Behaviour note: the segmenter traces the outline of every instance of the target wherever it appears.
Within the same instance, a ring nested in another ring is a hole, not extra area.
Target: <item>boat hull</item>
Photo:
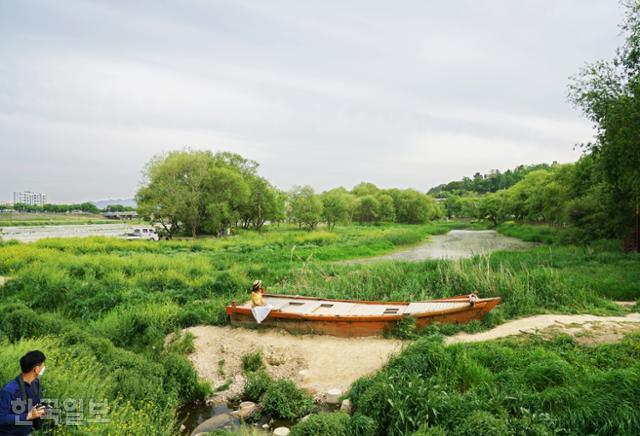
[[[226,308],[232,325],[241,327],[257,329],[268,328],[279,328],[295,334],[318,334],[342,337],[359,337],[383,335],[393,330],[399,320],[408,315],[356,316],[318,316],[272,311],[269,315],[261,324],[257,324],[249,308],[231,305]],[[480,320],[500,302],[500,298],[481,299],[473,305],[452,309],[411,315],[416,319],[416,326],[419,330],[434,322],[461,324],[474,320]],[[465,297],[452,297],[454,298],[433,301],[460,301]],[[346,301],[344,300],[322,300],[326,301]],[[365,302],[369,304],[377,304],[370,302]]]

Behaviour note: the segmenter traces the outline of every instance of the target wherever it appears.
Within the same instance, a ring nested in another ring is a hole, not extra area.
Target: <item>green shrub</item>
[[[93,327],[96,332],[110,339],[115,345],[138,350],[149,348],[159,351],[163,348],[165,335],[176,329],[180,309],[177,305],[170,303],[164,304],[149,304],[134,306],[119,307],[111,311],[103,318],[95,322]]]
[[[468,333],[476,333],[482,330],[483,330],[483,324],[478,320],[472,320],[470,321],[464,325],[464,330]]]
[[[255,352],[243,354],[241,358],[242,365],[242,369],[244,373],[254,372],[264,368],[264,364],[262,359],[262,355],[260,351]]]
[[[375,436],[377,429],[377,425],[374,419],[364,415],[360,414],[355,414],[350,420],[347,429],[347,436]]]
[[[39,314],[35,312],[22,303],[11,303],[13,304],[0,305],[0,311],[3,315],[0,318],[0,337],[4,336],[10,341],[14,342],[22,338],[29,338],[55,334],[63,331],[70,325],[56,314]]]
[[[409,339],[413,339],[417,336],[416,329],[416,318],[412,316],[404,316],[397,321],[392,331],[392,336],[401,339],[405,340]]]
[[[273,382],[270,376],[263,370],[259,370],[248,374],[247,373],[242,398],[247,401],[260,402],[263,395],[267,390],[268,388]]]
[[[304,421],[298,423],[291,428],[291,436],[315,436],[319,435],[328,436],[343,436],[352,435],[348,432],[349,420],[349,416],[341,412],[325,413],[311,415]]]
[[[455,435],[464,436],[472,435],[483,436],[506,436],[510,434],[509,429],[505,421],[485,411],[475,411],[466,418],[461,420],[460,425],[456,428]]]
[[[224,311],[229,301],[221,300],[215,300],[209,301],[195,300],[187,303],[182,307],[178,317],[178,324],[183,327],[188,327],[202,324],[211,325],[224,325],[228,323],[228,317]]]
[[[166,379],[166,386],[176,392],[181,400],[186,403],[204,399],[208,395],[212,393],[211,388],[208,383],[199,381],[197,373],[189,361],[183,356],[173,353],[165,353],[160,360],[165,369]]]
[[[310,412],[313,407],[313,399],[307,392],[299,388],[290,380],[277,380],[268,386],[264,395],[264,409],[266,413],[276,418],[291,419],[299,418]]]

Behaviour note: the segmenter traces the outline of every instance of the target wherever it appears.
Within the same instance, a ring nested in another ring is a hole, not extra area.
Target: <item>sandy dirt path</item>
[[[625,316],[611,316],[605,317],[590,315],[561,315],[553,314],[539,315],[507,322],[490,330],[474,334],[469,334],[462,332],[454,336],[446,338],[445,343],[449,344],[475,342],[498,339],[511,336],[545,330],[555,331],[581,337],[593,335],[597,342],[609,342],[606,337],[612,333],[619,332],[621,336],[630,331],[640,328],[640,313],[632,313]]]
[[[195,336],[194,342],[195,350],[189,357],[199,375],[211,382],[214,389],[231,381],[230,388],[218,393],[218,399],[222,401],[238,396],[242,391],[244,383],[241,367],[241,358],[245,353],[261,351],[268,372],[275,378],[288,378],[320,397],[330,389],[338,388],[345,392],[354,381],[381,368],[394,353],[398,353],[407,342],[398,340],[373,337],[369,338],[340,338],[329,336],[292,335],[278,330],[254,330],[230,327],[198,326],[187,329]],[[511,336],[538,332],[551,336],[562,333],[574,336],[579,343],[586,345],[620,341],[628,332],[640,330],[640,313],[632,313],[625,316],[614,316],[604,317],[589,315],[540,315],[511,321],[487,331],[474,334],[460,333],[445,340],[446,344],[466,343],[500,339]]]

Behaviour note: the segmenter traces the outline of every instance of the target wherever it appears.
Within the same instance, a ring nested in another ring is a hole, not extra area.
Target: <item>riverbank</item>
[[[197,326],[184,330],[194,335],[193,350],[189,357],[199,375],[221,389],[216,389],[208,403],[215,406],[196,406],[189,417],[191,428],[210,417],[198,414],[200,407],[215,411],[232,401],[239,401],[245,387],[245,375],[242,362],[244,355],[260,352],[267,373],[274,379],[291,379],[300,387],[313,394],[318,402],[326,401],[325,393],[334,388],[347,395],[354,382],[360,383],[372,377],[377,377],[391,359],[402,359],[404,348],[413,346],[414,342],[380,338],[339,338],[327,336],[294,335],[278,330],[252,330],[227,327]],[[590,315],[573,315],[551,314],[534,316],[511,321],[489,330],[472,334],[462,332],[445,338],[443,343],[452,346],[522,337],[524,341],[554,341],[566,336],[578,346],[594,347],[604,344],[617,344],[624,340],[625,336],[640,332],[640,313],[629,313],[624,316],[601,317]],[[430,336],[424,336],[420,340],[426,340]],[[509,347],[502,347],[503,353]]]
[[[214,389],[228,385],[226,389],[214,393],[220,403],[238,397],[243,390],[242,358],[245,354],[259,352],[263,356],[267,372],[275,379],[286,378],[294,380],[298,386],[304,388],[319,398],[330,389],[337,388],[345,393],[354,381],[383,367],[391,356],[402,351],[403,346],[411,342],[378,337],[345,338],[317,335],[294,335],[277,329],[263,330],[244,329],[227,326],[196,326],[183,330],[193,334],[194,351],[188,356],[200,376],[210,382]],[[577,338],[578,343],[587,344],[612,343],[620,340],[627,334],[640,329],[640,313],[633,312],[622,316],[610,316],[547,314],[528,317],[510,321],[488,330],[472,334],[460,332],[445,339],[446,344],[468,343],[494,340],[521,335],[540,334],[544,336],[553,336],[564,334]]]

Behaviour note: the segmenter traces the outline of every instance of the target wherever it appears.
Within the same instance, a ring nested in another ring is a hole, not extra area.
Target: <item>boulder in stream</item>
[[[199,433],[205,433],[210,432],[214,430],[219,429],[230,427],[234,427],[239,425],[239,419],[231,414],[229,413],[223,413],[212,417],[206,420],[197,426],[191,434],[193,436]]]

